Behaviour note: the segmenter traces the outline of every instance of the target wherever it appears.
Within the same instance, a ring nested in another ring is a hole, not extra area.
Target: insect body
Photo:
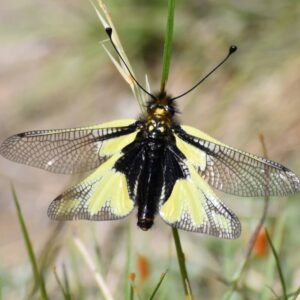
[[[149,229],[153,223],[154,216],[158,211],[160,206],[164,204],[170,195],[176,180],[186,177],[187,171],[183,162],[184,156],[176,146],[174,134],[175,123],[173,117],[175,110],[169,98],[164,93],[148,104],[148,116],[145,120],[141,119],[137,124],[139,131],[134,142],[130,144],[122,150],[123,156],[116,162],[115,169],[124,174],[127,180],[130,196],[138,207],[138,226],[145,230]]]
[[[210,187],[239,196],[285,195],[300,191],[300,179],[292,172],[278,163],[228,147],[194,128],[180,125],[174,118],[175,110],[172,98],[162,93],[148,103],[148,116],[139,120],[121,120],[91,127],[71,129],[26,132],[10,137],[1,145],[0,152],[3,156],[14,161],[58,173],[75,173],[97,169],[88,177],[56,198],[49,207],[48,214],[50,218],[58,220],[86,219],[93,220],[114,220],[127,216],[136,206],[138,210],[138,226],[145,231],[150,228],[157,213],[169,224],[181,229],[209,234],[224,238],[237,238],[241,232],[240,222],[233,212],[220,201]]]
[[[71,129],[34,131],[17,134],[4,141],[0,147],[0,154],[11,160],[58,173],[69,174],[94,170],[88,177],[56,198],[48,207],[48,215],[51,219],[60,220],[86,219],[91,220],[111,220],[120,219],[130,214],[137,206],[138,227],[147,231],[153,224],[154,218],[158,213],[165,222],[180,229],[208,234],[223,238],[233,239],[240,235],[241,225],[236,215],[218,199],[211,187],[238,196],[253,196],[286,195],[300,191],[300,179],[291,171],[278,163],[230,147],[194,128],[180,125],[176,118],[175,100],[185,94],[172,98],[163,91],[154,96],[141,88],[151,96],[147,108],[147,115],[137,120],[120,120],[95,126]],[[211,74],[210,71],[196,86]],[[225,61],[231,53],[227,57],[213,71]]]

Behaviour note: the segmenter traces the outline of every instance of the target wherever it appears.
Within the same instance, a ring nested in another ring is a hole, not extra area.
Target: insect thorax
[[[150,100],[147,105],[147,116],[144,122],[145,122],[144,129],[148,134],[149,138],[157,138],[165,136],[170,135],[171,131],[174,121],[174,117],[176,110],[174,104],[171,100],[171,97],[166,95],[165,93],[159,93],[156,97]]]

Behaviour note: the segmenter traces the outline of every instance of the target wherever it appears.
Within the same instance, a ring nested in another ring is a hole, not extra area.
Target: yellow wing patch
[[[87,209],[90,214],[93,215],[97,214],[104,206],[109,206],[111,210],[114,215],[122,216],[126,216],[133,208],[133,202],[130,200],[127,188],[127,184],[125,176],[121,173],[110,169],[99,181],[95,189],[94,193],[91,197],[87,202]]]
[[[99,155],[102,156],[110,156],[120,152],[123,148],[133,142],[136,137],[137,133],[138,132],[135,132],[122,136],[110,139],[103,141],[99,150]]]
[[[113,220],[122,218],[128,215],[134,208],[134,204],[129,195],[125,176],[121,173],[112,168],[120,155],[119,153],[108,160],[89,176],[80,183],[71,188],[61,195],[56,198],[50,205],[48,209],[48,216],[52,219],[61,220],[85,219],[90,220]]]
[[[222,238],[233,239],[239,237],[241,230],[240,222],[233,212],[226,207],[216,196],[205,181],[200,177],[192,165],[188,164],[190,175],[185,179],[181,179],[177,180],[170,196],[168,200],[160,206],[160,215],[164,221],[174,227],[185,230],[204,233]]]
[[[119,119],[121,120],[116,120],[108,122],[95,125],[89,126],[82,129],[97,129],[112,128],[116,127],[115,128],[119,127],[128,126],[132,124],[137,121],[134,119]]]
[[[184,131],[193,136],[195,136],[204,140],[206,140],[215,143],[215,144],[224,145],[224,144],[217,140],[205,133],[193,127],[185,125],[184,125],[182,126],[181,126]]]
[[[135,138],[137,134],[137,132],[133,132],[133,133],[118,137],[102,141],[99,151],[99,155],[102,156],[110,156],[120,152],[124,147],[134,141]],[[88,129],[97,129],[116,128],[128,126],[134,123],[137,120],[131,119],[119,119],[121,120],[117,120],[108,122],[93,126],[88,127]]]
[[[206,156],[205,152],[192,145],[189,144],[181,139],[177,136],[175,134],[176,144],[178,148],[184,155],[193,166],[202,171],[205,170],[206,166]]]
[[[168,200],[161,208],[160,211],[161,216],[170,223],[174,223],[182,218],[182,214],[186,212],[190,212],[190,216],[193,223],[198,224],[203,223],[204,213],[202,204],[204,200],[198,197],[205,198],[197,191],[196,186],[191,183],[190,180],[179,179],[176,183]]]

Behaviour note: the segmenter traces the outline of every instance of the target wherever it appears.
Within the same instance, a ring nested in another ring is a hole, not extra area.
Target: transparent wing
[[[187,126],[177,129],[177,134],[186,148],[184,153],[188,160],[190,153],[194,158],[196,151],[200,152],[198,160],[194,159],[197,168],[200,175],[212,186],[227,193],[242,196],[263,196],[267,195],[274,196],[280,195],[281,196],[291,194],[300,191],[300,180],[294,173],[282,165],[264,158],[229,147],[217,141],[198,130]]]
[[[115,155],[104,163],[93,173],[80,183],[71,188],[56,198],[50,205],[48,209],[48,217],[55,220],[73,220],[77,219],[96,220],[100,221],[107,220],[114,220],[123,218],[129,214],[134,208],[134,203],[129,196],[126,179],[123,173],[115,171],[113,167],[116,160],[119,156]]]
[[[192,166],[189,166],[189,171],[190,175],[184,179],[178,179],[175,184],[171,194],[167,201],[161,205],[159,213],[163,220],[171,226],[184,230],[202,233],[215,236],[220,238],[231,239],[238,238],[241,232],[241,226],[239,221],[235,214],[220,201],[207,184],[200,176]]]
[[[10,137],[1,144],[0,149],[0,154],[6,158],[16,162],[47,170],[51,172],[67,174],[88,171],[97,167],[109,157],[116,153],[133,140],[136,134],[137,127],[133,120],[120,120],[91,127],[67,129],[32,131],[18,134]]]

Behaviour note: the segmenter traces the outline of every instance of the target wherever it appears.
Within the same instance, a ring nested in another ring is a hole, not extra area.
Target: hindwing
[[[116,154],[109,159],[88,177],[56,198],[50,205],[48,209],[48,215],[51,219],[60,220],[72,220],[76,219],[97,220],[113,220],[122,218],[128,215],[134,208],[134,203],[130,198],[125,175],[117,171],[114,167],[116,161],[120,158],[120,154]]]
[[[186,159],[185,163],[188,170],[188,175],[184,178],[178,179],[174,185],[171,193],[167,200],[163,203],[161,203],[159,213],[163,220],[170,225],[180,229],[207,234],[222,238],[233,239],[239,237],[241,230],[241,226],[239,221],[235,214],[220,201],[207,184],[196,171],[194,167]]]

